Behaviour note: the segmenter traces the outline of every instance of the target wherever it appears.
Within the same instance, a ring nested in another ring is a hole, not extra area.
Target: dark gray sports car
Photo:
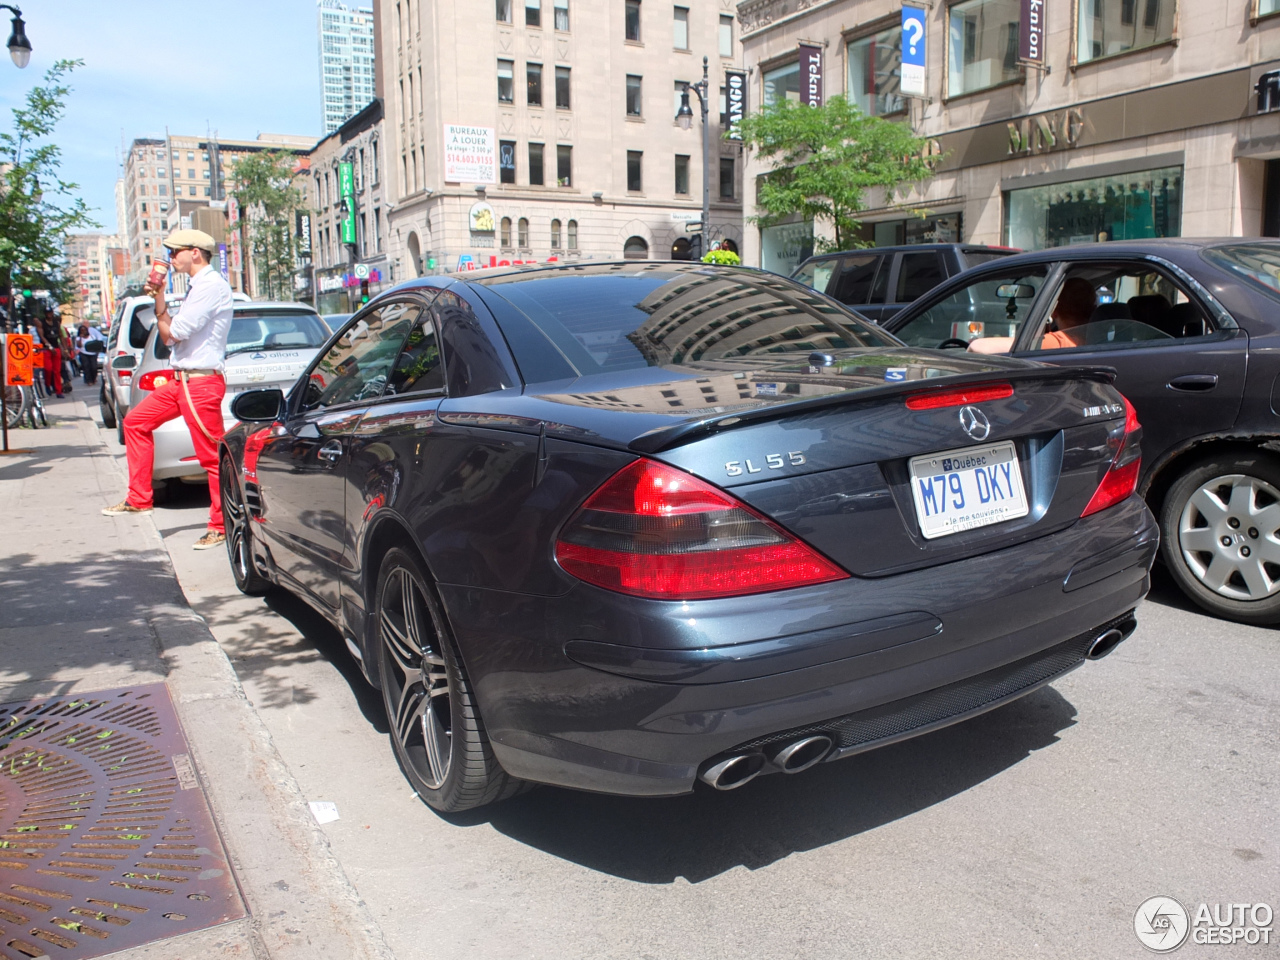
[[[251,594],[275,582],[302,597],[338,626],[370,682],[382,689],[399,763],[422,798],[442,812],[490,803],[533,781],[626,795],[675,795],[704,784],[727,790],[766,772],[795,772],[958,721],[1025,694],[1112,649],[1132,632],[1158,541],[1154,520],[1134,491],[1140,464],[1140,425],[1106,369],[1073,369],[909,347],[815,291],[770,273],[686,263],[618,262],[419,279],[381,295],[340,329],[286,399],[277,390],[243,393],[232,408],[242,422],[225,437],[221,478],[235,581]]]

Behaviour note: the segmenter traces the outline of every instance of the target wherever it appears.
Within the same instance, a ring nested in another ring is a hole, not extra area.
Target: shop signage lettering
[[[457,271],[461,272],[496,267],[505,267],[519,265],[545,263],[557,263],[559,258],[555,256],[550,256],[544,261],[533,259],[517,259],[499,258],[493,255],[489,255],[486,263],[478,259],[471,254],[461,254],[459,259]]]
[[[450,124],[444,124],[444,180],[450,182],[496,183],[496,154],[493,128]]]
[[[1044,153],[1056,150],[1073,148],[1078,145],[1085,126],[1084,111],[1080,108],[1070,108],[1065,110],[1024,118],[1007,124],[1009,139],[1008,155],[1013,156]]]
[[[905,96],[924,97],[926,92],[925,66],[926,62],[926,12],[922,9],[904,6],[901,13],[902,48],[901,57],[900,91]]]
[[[1019,36],[1019,61],[1041,67],[1044,63],[1045,49],[1045,0],[1021,0],[1021,12]]]
[[[799,44],[800,69],[802,90],[802,102],[811,107],[822,107],[824,102],[823,75],[823,51],[822,46]]]
[[[740,125],[746,113],[747,107],[747,97],[746,72],[737,70],[725,70],[725,81],[727,96],[728,139],[738,141],[742,140]]]
[[[353,163],[339,163],[338,168],[339,195],[343,202],[343,215],[340,221],[341,242],[345,244],[356,244],[355,190],[354,185]]]

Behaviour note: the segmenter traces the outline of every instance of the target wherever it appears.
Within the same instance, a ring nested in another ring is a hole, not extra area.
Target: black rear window
[[[810,289],[777,276],[745,270],[687,271],[652,266],[526,277],[494,278],[485,285],[517,309],[541,336],[512,328],[520,320],[501,308],[494,312],[528,381],[532,370],[547,371],[549,350],[558,354],[569,376],[762,355],[805,354],[818,350],[899,345],[891,335],[843,310]]]

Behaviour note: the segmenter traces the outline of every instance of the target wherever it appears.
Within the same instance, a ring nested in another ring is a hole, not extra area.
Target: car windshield
[[[235,310],[228,337],[227,354],[292,349],[319,348],[327,339],[329,334],[319,317],[309,310]]]
[[[1272,243],[1241,243],[1207,249],[1202,253],[1205,259],[1243,278],[1270,295],[1280,298],[1280,245]]]
[[[579,375],[751,356],[810,353],[819,350],[901,345],[895,338],[809,290],[777,275],[745,270],[685,270],[656,265],[524,277],[517,275],[492,279],[485,285],[520,310]],[[523,370],[541,348],[518,336],[508,336]]]

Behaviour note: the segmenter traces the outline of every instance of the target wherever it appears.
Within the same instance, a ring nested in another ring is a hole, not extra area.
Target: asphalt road
[[[414,797],[393,759],[383,709],[333,630],[301,602],[278,590],[261,599],[243,598],[234,588],[224,551],[192,552],[190,545],[204,529],[208,498],[201,487],[185,488],[155,513],[186,595],[230,655],[243,683],[308,799],[336,802],[341,819],[324,827],[335,852],[401,960],[576,958],[716,958],[1009,957],[1118,958],[1150,956],[1133,934],[1134,909],[1150,896],[1171,895],[1187,905],[1266,902],[1280,911],[1280,632],[1217,621],[1193,609],[1160,572],[1136,634],[1114,653],[1017,702],[961,725],[796,776],[763,778],[734,793],[661,800],[629,800],[544,788],[487,810],[445,819]],[[1275,936],[1269,946],[1183,946],[1181,956],[1277,956]]]

